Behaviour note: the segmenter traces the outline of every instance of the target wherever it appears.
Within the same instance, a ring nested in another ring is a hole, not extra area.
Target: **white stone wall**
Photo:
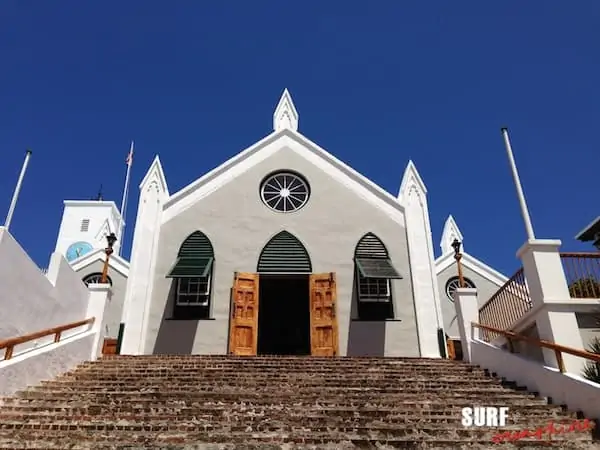
[[[89,292],[79,276],[60,254],[53,253],[47,274],[43,273],[9,232],[0,226],[0,309],[2,313],[0,323],[0,339],[4,339],[30,333],[84,319],[88,305]]]

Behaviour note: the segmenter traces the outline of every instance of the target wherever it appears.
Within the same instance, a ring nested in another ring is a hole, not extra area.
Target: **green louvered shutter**
[[[378,237],[371,233],[367,233],[366,235],[362,237],[357,246],[355,250],[355,258],[377,258],[388,259],[388,253],[386,248],[382,241]]]
[[[361,275],[365,278],[372,278],[401,279],[403,278],[395,268],[389,258],[386,247],[380,239],[372,233],[368,233],[360,239],[355,250],[355,263]]]
[[[213,248],[208,238],[201,232],[198,231],[193,233],[185,240],[180,249],[178,255],[179,258],[194,258],[198,259],[205,258],[214,258]]]
[[[312,267],[310,258],[306,249],[299,240],[287,231],[283,231],[273,237],[266,245],[263,249],[259,259],[257,272],[261,273],[312,273]]]
[[[196,231],[189,236],[180,247],[177,260],[167,275],[166,278],[199,278],[206,277],[211,270],[214,259],[214,254],[212,246],[208,238],[203,233]]]

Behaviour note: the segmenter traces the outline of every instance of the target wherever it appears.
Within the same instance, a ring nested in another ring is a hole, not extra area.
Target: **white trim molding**
[[[121,354],[130,354],[135,355],[144,353],[150,307],[152,296],[155,267],[163,206],[169,195],[162,167],[158,156],[155,158],[141,184],[130,262],[130,274],[127,285],[121,321],[125,323],[121,350]]]
[[[78,272],[88,266],[97,261],[105,262],[106,256],[103,249],[96,249],[72,261],[71,266],[74,271]],[[126,277],[129,277],[129,262],[114,253],[110,256],[109,267]]]
[[[506,283],[509,278],[471,255],[463,252],[461,262],[463,266],[471,270],[491,282],[500,287]],[[454,253],[446,253],[435,260],[436,275],[441,274],[444,270],[456,263],[454,257]]]
[[[443,331],[444,325],[439,292],[434,264],[433,243],[427,201],[427,190],[413,162],[409,161],[404,173],[399,192],[398,197],[405,209],[405,215],[415,314],[419,344],[420,357],[430,357],[437,358],[441,357],[438,335],[438,329]]]
[[[282,129],[269,135],[209,172],[196,181],[171,196],[165,203],[162,222],[165,223],[183,212],[207,196],[224,186],[286,146],[306,159],[352,191],[383,211],[394,220],[404,226],[404,207],[389,193],[299,133],[289,129]]]

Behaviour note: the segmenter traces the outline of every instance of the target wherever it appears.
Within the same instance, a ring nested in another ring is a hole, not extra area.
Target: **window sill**
[[[163,319],[166,321],[208,321],[215,320],[217,319],[213,317],[205,318],[190,318],[184,317],[182,318],[171,317]]]
[[[354,319],[350,319],[351,322],[400,322],[403,320],[401,319],[362,319],[356,318]]]

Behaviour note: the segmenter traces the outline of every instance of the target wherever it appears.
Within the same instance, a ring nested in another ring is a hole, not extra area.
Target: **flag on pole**
[[[126,165],[131,166],[133,158],[133,141],[132,141],[129,153],[128,154],[126,160]]]
[[[121,219],[119,225],[119,235],[118,237],[120,241],[117,254],[120,256],[123,248],[123,243],[125,223],[125,219],[128,196],[129,183],[130,177],[130,172],[132,164],[133,158],[134,143],[132,140],[129,152],[126,159],[127,170],[126,172],[125,183],[120,213],[121,215]]]

